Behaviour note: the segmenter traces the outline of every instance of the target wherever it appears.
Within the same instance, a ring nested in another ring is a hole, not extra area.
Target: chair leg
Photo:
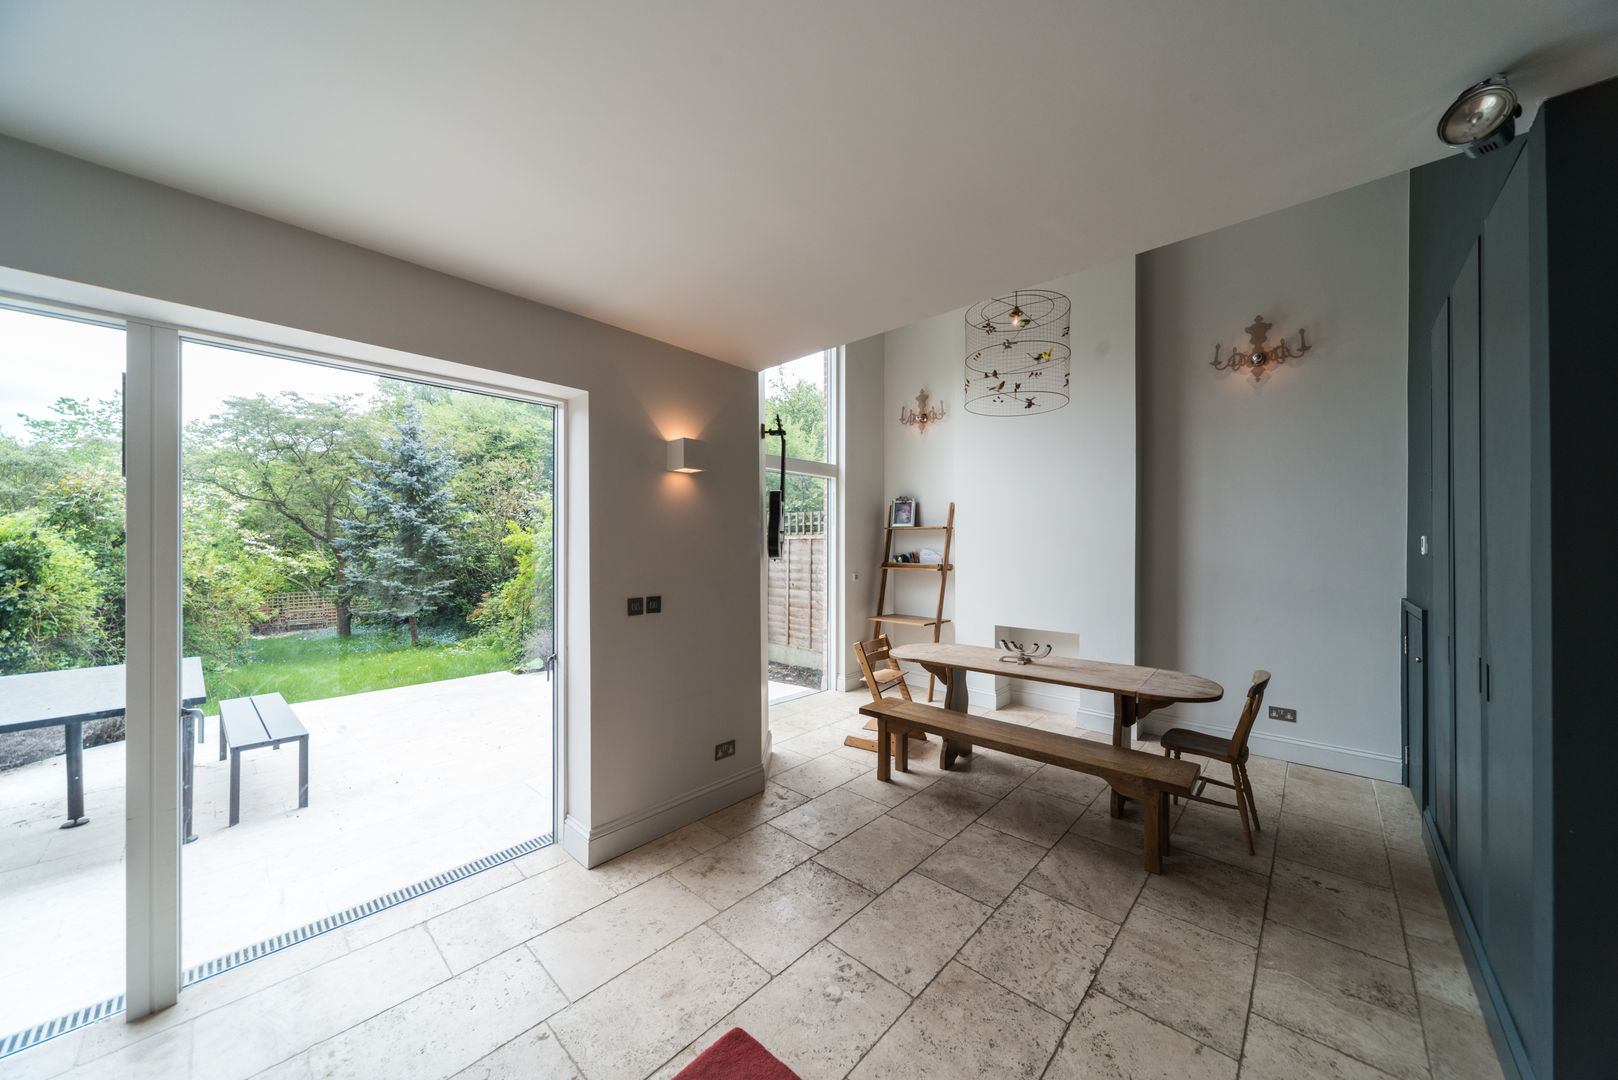
[[[1241,776],[1248,805],[1251,813],[1253,828],[1257,831],[1263,831],[1257,812],[1252,786],[1245,762],[1240,765]]]
[[[1252,839],[1252,832],[1250,827],[1247,803],[1243,793],[1242,780],[1238,765],[1234,761],[1231,765],[1232,775],[1237,797],[1236,806],[1239,812],[1248,851],[1250,856],[1256,854]]]

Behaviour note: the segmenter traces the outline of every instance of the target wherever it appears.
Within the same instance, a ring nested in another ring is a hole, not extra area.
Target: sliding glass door
[[[122,993],[124,982],[125,771],[123,697],[125,489],[121,466],[123,447],[122,384],[125,348],[123,328],[0,306],[0,969],[0,1041],[11,1033]]]
[[[199,340],[184,340],[181,352],[185,424],[183,480],[184,653],[201,667],[207,685],[192,739],[190,839],[183,848],[183,963],[195,976],[407,898],[491,856],[529,850],[553,832],[551,693],[554,409],[546,405],[419,383]]]

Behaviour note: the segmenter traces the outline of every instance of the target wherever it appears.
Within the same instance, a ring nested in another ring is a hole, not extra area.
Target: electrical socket
[[[1269,706],[1268,714],[1270,719],[1286,722],[1296,723],[1298,718],[1296,708],[1285,708],[1271,705],[1273,706]]]
[[[716,761],[732,756],[736,753],[736,745],[735,740],[728,740],[716,745],[714,751]]]

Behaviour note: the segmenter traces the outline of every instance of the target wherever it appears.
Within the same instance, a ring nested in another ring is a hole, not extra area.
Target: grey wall
[[[1228,733],[1237,708],[1229,689],[1244,687],[1257,667],[1274,672],[1267,702],[1298,709],[1296,725],[1260,719],[1252,737],[1256,752],[1396,781],[1401,771],[1399,601],[1403,590],[1406,504],[1406,179],[1402,174],[1144,254],[1139,259],[1140,496],[1139,653],[1142,661],[1206,675],[1227,686],[1226,702],[1155,713],[1149,727],[1180,723]],[[1298,327],[1306,327],[1313,350],[1256,381],[1244,372],[1218,372],[1208,364],[1215,345],[1246,344],[1243,327],[1261,313],[1296,345]]]
[[[569,404],[570,599],[568,613],[568,850],[592,862],[624,850],[762,787],[760,689],[755,678],[737,678],[734,656],[758,651],[760,538],[756,374],[490,289],[10,139],[0,138],[0,268],[59,280],[36,291],[67,294],[75,283],[116,291],[133,310],[149,299],[190,309],[202,320],[214,313],[538,380],[580,391]],[[706,442],[714,465],[696,477],[665,472],[665,440],[684,435]],[[624,597],[660,591],[664,614],[627,620]],[[736,758],[715,764],[711,747],[729,737],[739,741]]]
[[[877,336],[846,345],[841,387],[843,405],[840,429],[841,441],[838,460],[842,468],[838,509],[842,598],[840,626],[831,628],[831,686],[848,691],[858,686],[862,677],[852,652],[852,643],[874,637],[877,628],[867,620],[875,611],[877,576],[875,568],[883,546],[883,472],[881,468],[884,409],[884,337]]]

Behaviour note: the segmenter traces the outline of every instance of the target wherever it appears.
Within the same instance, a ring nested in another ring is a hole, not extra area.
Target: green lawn
[[[216,667],[204,660],[206,682],[210,695],[203,707],[206,715],[217,715],[219,700],[261,693],[280,692],[289,704],[506,670],[510,664],[498,649],[424,632],[420,646],[410,647],[407,633],[402,629],[366,629],[345,640],[330,633],[257,639],[249,643],[250,661],[234,666]]]

